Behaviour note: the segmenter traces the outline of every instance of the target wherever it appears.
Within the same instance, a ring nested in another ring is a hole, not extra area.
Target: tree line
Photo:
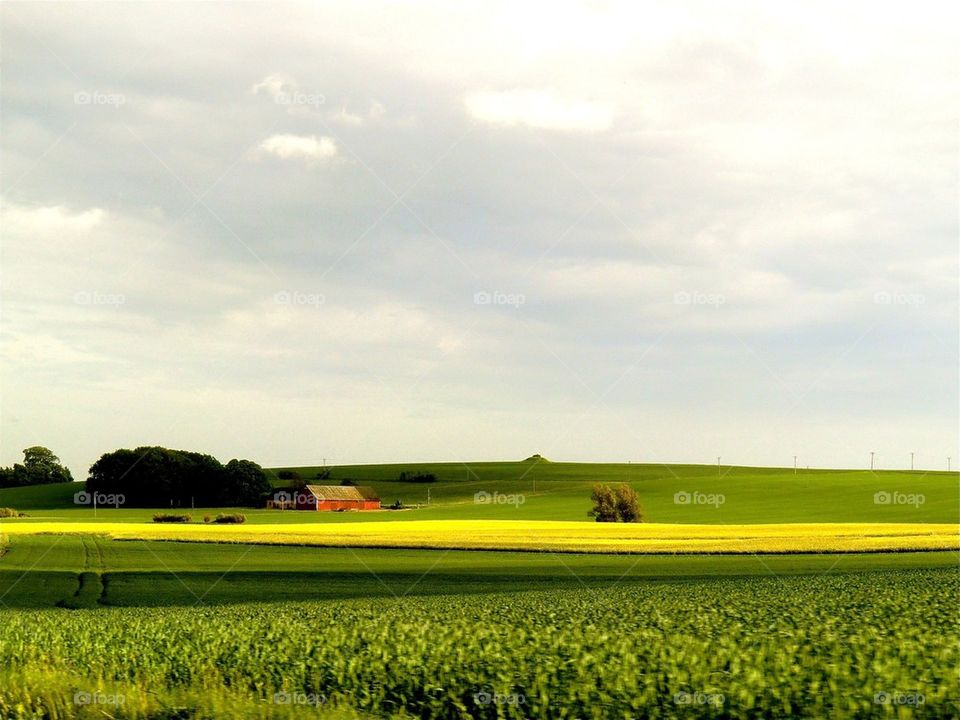
[[[224,465],[212,455],[157,446],[143,446],[133,449],[122,448],[104,454],[91,466],[85,488],[87,492],[124,496],[124,505],[145,507],[232,506],[259,506],[263,496],[271,491],[271,486],[261,466],[251,460],[233,459]],[[24,462],[0,468],[0,488],[55,483],[73,482],[73,476],[53,452],[41,445],[24,449]]]

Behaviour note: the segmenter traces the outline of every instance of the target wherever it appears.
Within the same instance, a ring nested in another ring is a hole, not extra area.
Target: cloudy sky
[[[537,451],[556,460],[729,462],[863,467],[873,449],[881,466],[940,468],[958,454],[958,17],[952,3],[723,3],[625,3],[53,4],[5,2],[2,16],[2,463],[12,463],[27,445],[47,444],[82,478],[99,454],[123,445],[160,444],[279,464],[522,458]]]

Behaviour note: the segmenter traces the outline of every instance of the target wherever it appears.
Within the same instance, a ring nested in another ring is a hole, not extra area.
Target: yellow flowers
[[[333,524],[299,523],[272,525],[215,526],[196,524],[170,526],[109,522],[73,524],[51,522],[5,523],[2,530],[10,535],[64,533],[104,534],[120,540],[128,539],[331,546],[632,553],[754,553],[859,552],[960,549],[960,526],[949,524],[909,523],[826,523],[719,525],[672,524],[616,524],[556,521],[471,520],[436,520],[428,521],[340,523]]]

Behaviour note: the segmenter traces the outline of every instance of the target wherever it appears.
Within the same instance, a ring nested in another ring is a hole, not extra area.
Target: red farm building
[[[296,495],[296,510],[325,511],[360,510],[380,510],[381,502],[376,492],[369,486],[335,486],[307,485],[304,490]]]

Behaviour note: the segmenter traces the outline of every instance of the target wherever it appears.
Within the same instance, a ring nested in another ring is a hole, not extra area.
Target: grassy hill
[[[345,481],[374,486],[386,506],[398,499],[416,509],[394,513],[284,513],[276,511],[246,511],[250,522],[295,522],[341,522],[440,519],[588,520],[590,490],[595,483],[629,483],[637,490],[648,522],[721,524],[801,522],[960,522],[960,475],[956,472],[914,471],[802,470],[721,466],[682,465],[570,463],[529,460],[517,462],[380,464],[330,467],[328,480],[315,477],[325,469],[317,466],[273,468],[266,470],[275,487],[283,487],[291,481],[278,478],[281,471],[294,471],[306,482],[335,485]],[[83,487],[80,483],[0,489],[0,507],[13,507],[28,512],[33,518],[94,521],[94,509],[73,504],[73,495]],[[97,519],[140,522],[150,519],[151,510],[99,508]],[[434,474],[437,482],[399,482],[400,472]],[[876,493],[888,493],[887,497],[914,502],[875,503]]]
[[[386,505],[399,498],[406,504],[426,504],[429,490],[430,505],[414,513],[421,519],[533,519],[586,520],[591,488],[597,483],[629,483],[639,492],[647,521],[668,523],[845,522],[956,522],[960,520],[959,473],[912,471],[802,470],[724,466],[686,465],[569,463],[528,460],[519,462],[352,465],[331,467],[329,479],[315,479],[325,468],[313,466],[269,469],[271,480],[279,487],[289,482],[278,478],[279,471],[292,471],[308,482],[335,485],[345,481],[374,486]],[[916,495],[917,503],[876,504],[875,493]],[[399,482],[400,473],[431,473],[438,479],[433,483]],[[487,503],[475,503],[475,493],[517,496]],[[688,495],[692,502],[681,503]]]

